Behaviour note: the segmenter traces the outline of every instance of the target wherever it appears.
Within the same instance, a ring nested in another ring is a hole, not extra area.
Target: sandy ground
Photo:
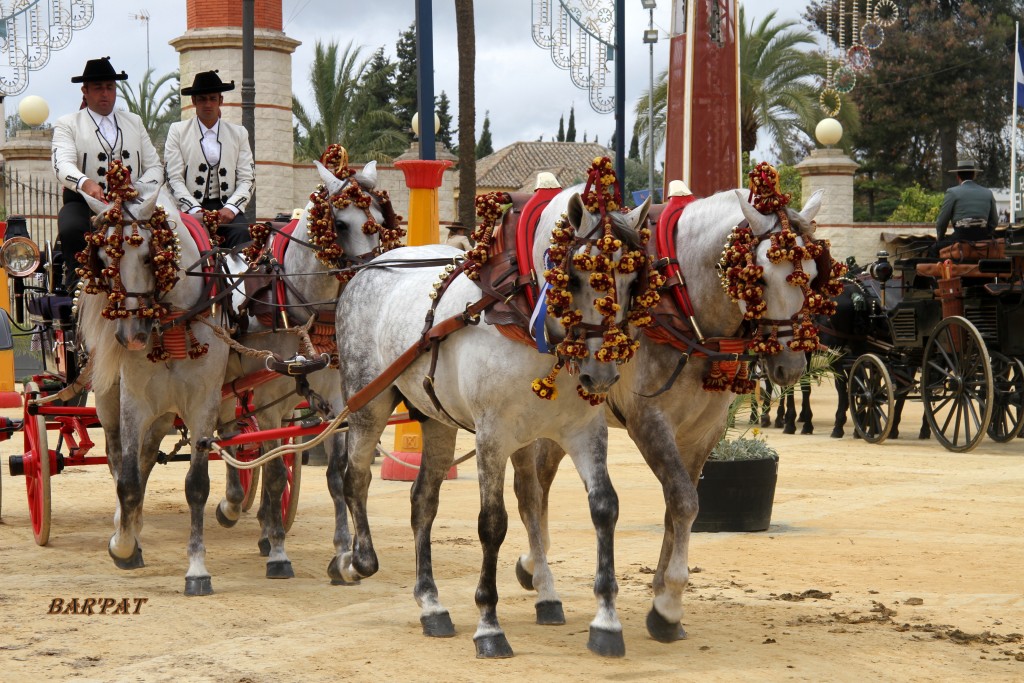
[[[902,439],[876,446],[828,437],[825,414],[833,412],[830,392],[817,392],[818,434],[789,436],[770,429],[769,440],[782,453],[771,529],[758,534],[695,534],[691,548],[692,581],[685,598],[687,640],[666,646],[649,638],[643,623],[651,601],[650,582],[660,546],[663,505],[656,481],[622,431],[612,433],[610,460],[621,507],[616,539],[619,613],[625,629],[626,658],[606,661],[587,652],[585,645],[593,609],[594,538],[581,485],[568,460],[554,487],[552,557],[568,620],[564,627],[535,626],[533,598],[516,583],[513,561],[526,544],[507,477],[507,500],[513,517],[501,558],[499,616],[517,656],[509,660],[477,661],[472,641],[477,617],[473,596],[481,556],[475,534],[478,495],[473,461],[460,465],[458,478],[445,483],[435,538],[434,563],[440,591],[459,632],[454,639],[434,640],[422,637],[411,589],[414,580],[407,483],[373,480],[370,510],[382,571],[355,587],[331,587],[324,572],[331,555],[332,510],[321,467],[305,467],[298,516],[286,546],[297,576],[289,581],[265,580],[254,510],[233,529],[220,529],[211,513],[223,490],[224,466],[215,462],[205,535],[215,594],[201,599],[182,596],[188,514],[182,490],[186,464],[158,467],[150,482],[143,542],[147,567],[129,573],[115,568],[106,554],[115,492],[105,466],[71,468],[53,479],[53,519],[50,545],[38,548],[33,541],[22,479],[7,476],[7,455],[21,448],[21,436],[3,443],[3,523],[0,527],[0,679],[6,682],[47,680],[106,681],[467,681],[554,678],[559,680],[828,681],[1024,681],[1024,439],[1005,446],[986,442],[970,455],[951,454],[933,442]],[[145,598],[132,615],[48,615],[53,599]],[[463,453],[472,447],[469,436],[459,438]],[[908,407],[912,424],[921,407]]]

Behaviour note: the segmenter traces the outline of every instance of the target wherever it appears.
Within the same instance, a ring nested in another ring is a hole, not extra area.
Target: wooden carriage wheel
[[[891,378],[882,360],[876,354],[865,354],[858,358],[851,369],[848,387],[848,393],[851,417],[856,433],[868,443],[882,443],[890,434],[895,403],[895,397]]]
[[[45,416],[41,415],[30,415],[28,409],[28,398],[40,396],[39,387],[35,382],[29,382],[24,386],[25,406],[23,431],[24,439],[23,470],[26,481],[29,511],[35,540],[38,545],[46,545],[49,539],[51,516],[51,491],[50,487],[51,461],[47,441]]]
[[[993,377],[989,355],[981,335],[971,322],[959,316],[952,316],[942,320],[933,330],[925,348],[922,367],[921,389],[925,416],[938,441],[947,449],[956,452],[967,452],[973,450],[983,438],[989,425],[993,407]]]
[[[1017,437],[1024,425],[1024,364],[1018,359],[1009,357],[997,352],[991,352],[994,383],[993,394],[993,411],[987,433],[995,442],[1006,443]]]

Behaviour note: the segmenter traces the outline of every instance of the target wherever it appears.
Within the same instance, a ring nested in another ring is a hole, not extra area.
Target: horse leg
[[[779,397],[779,401],[776,416],[774,423],[774,428],[784,428],[786,416],[785,410],[786,398],[784,395]]]
[[[141,453],[141,435],[152,423],[152,418],[143,421],[130,405],[130,400],[121,405],[119,424],[121,428],[120,439],[122,450],[116,481],[116,488],[118,504],[115,514],[115,530],[108,543],[108,553],[119,569],[136,569],[144,566],[139,539],[141,528],[141,517],[145,491],[140,465]]]
[[[231,465],[225,464],[226,474],[225,495],[215,509],[215,516],[221,527],[230,528],[236,524],[241,515],[241,507],[245,494],[241,484],[240,471]],[[236,423],[235,419],[236,407],[234,400],[221,402],[219,421],[223,433],[223,426],[229,426],[234,430]],[[234,456],[238,449],[230,447],[229,452]]]
[[[698,498],[694,480],[699,474],[691,478],[687,465],[698,471],[693,455],[699,448],[689,448],[685,462],[672,438],[672,429],[665,425],[645,423],[642,430],[630,430],[630,434],[648,465],[661,483],[665,502],[664,535],[657,569],[653,579],[654,601],[645,621],[651,638],[664,643],[683,639],[687,636],[681,623],[683,614],[682,597],[689,580],[688,549],[692,524],[698,512]]]
[[[811,387],[809,382],[801,382],[801,409],[799,421],[803,422],[803,427],[800,434],[813,434],[813,414],[811,404]]]
[[[771,426],[771,394],[773,390],[771,382],[766,377],[763,381],[764,383],[764,387],[760,417],[760,426],[763,428],[767,428]]]
[[[527,532],[530,548],[529,552],[520,556],[516,564],[516,577],[526,590],[537,590],[538,594],[535,604],[537,623],[541,625],[560,625],[565,623],[562,602],[555,589],[553,575],[547,560],[547,552],[550,547],[550,537],[548,527],[548,505],[550,489],[560,462],[566,453],[556,444],[548,440],[540,440],[513,454],[512,459],[515,470],[514,486],[521,519]]]
[[[497,612],[498,595],[496,581],[498,553],[507,532],[508,518],[503,499],[504,476],[507,458],[501,456],[502,446],[498,443],[491,443],[484,432],[477,431],[477,459],[481,506],[478,518],[478,533],[483,553],[483,558],[474,600],[480,612],[480,619],[473,637],[478,658],[505,658],[513,656],[513,651],[499,623]]]
[[[328,487],[333,502],[335,514],[335,529],[333,541],[335,550],[335,556],[340,557],[351,550],[352,544],[352,538],[348,522],[348,510],[344,490],[344,476],[347,466],[347,440],[344,433],[339,432],[324,442],[328,458],[326,475]],[[349,582],[340,577],[331,579],[332,585],[350,585],[359,581]]]
[[[185,595],[190,596],[212,595],[212,581],[205,565],[206,551],[203,538],[204,507],[209,497],[210,483],[208,468],[208,449],[199,447],[197,435],[214,433],[211,423],[205,431],[189,429],[193,436],[191,445],[193,450],[190,466],[185,479],[185,492],[190,511],[190,532],[187,550],[189,564],[185,580]]]
[[[784,420],[784,425],[783,434],[796,434],[796,428],[795,393],[791,388],[780,401],[780,411],[781,413],[783,404],[785,405]]]
[[[836,377],[835,383],[837,394],[837,409],[835,414],[834,427],[830,438],[842,438],[844,435],[844,429],[847,419],[849,408],[848,385],[844,375],[841,371]]]
[[[398,401],[397,395],[389,395],[379,397],[349,417],[348,448],[348,461],[344,469],[344,485],[342,493],[352,518],[353,528],[353,540],[351,550],[343,551],[337,548],[328,566],[328,574],[333,582],[353,583],[372,575],[379,569],[377,557],[373,547],[368,520],[367,507],[368,490],[371,479],[370,469],[379,439]],[[335,507],[340,503],[335,496]],[[339,534],[336,528],[335,538]],[[332,459],[337,460],[338,454]]]
[[[586,487],[591,516],[597,539],[597,569],[595,574],[594,591],[598,605],[597,612],[590,625],[590,633],[587,648],[600,656],[619,657],[625,656],[625,646],[621,624],[616,613],[615,602],[618,590],[614,565],[614,532],[618,514],[618,499],[607,470],[607,430],[602,427],[583,428],[570,443],[564,444]]]
[[[411,518],[416,550],[416,582],[413,592],[414,597],[421,610],[420,619],[424,635],[432,637],[454,637],[455,631],[449,612],[440,602],[432,570],[431,533],[432,525],[437,513],[441,486],[454,459],[455,445],[457,430],[435,420],[427,420],[422,423],[423,437],[423,450],[420,467],[410,492]]]
[[[266,568],[266,579],[285,579],[294,577],[292,565],[285,552],[284,546],[286,533],[284,527],[281,501],[287,482],[287,468],[282,459],[278,458],[266,463],[263,467],[263,501],[257,514],[261,525],[261,534],[269,543]],[[294,457],[301,457],[301,453],[296,453]]]

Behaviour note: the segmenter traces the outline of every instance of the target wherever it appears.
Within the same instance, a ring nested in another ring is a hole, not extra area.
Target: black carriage
[[[42,366],[22,383],[22,419],[3,419],[0,429],[0,441],[12,438],[19,430],[23,435],[23,451],[9,456],[7,466],[11,476],[24,476],[35,541],[44,546],[49,539],[51,510],[51,478],[68,467],[108,463],[106,454],[94,454],[89,431],[101,425],[94,407],[87,405],[88,380],[79,376],[87,362],[87,354],[76,339],[74,293],[63,288],[63,255],[46,240],[41,249],[30,237],[23,218],[13,217],[8,222],[5,241],[0,249],[0,265],[9,275],[10,321],[14,336],[29,336]],[[276,439],[288,441],[321,433],[325,426],[320,418],[300,419],[307,404],[298,404],[294,425],[275,430],[260,431],[250,389],[277,375],[272,370],[239,379],[221,389],[224,400],[236,399],[237,431],[216,441],[220,447],[236,446],[235,459],[247,462],[259,457],[261,442]],[[304,452],[302,457],[283,455],[289,477],[282,498],[282,512],[286,530],[290,528],[296,513],[302,461],[308,457]],[[255,499],[260,469],[238,470],[244,493],[242,510],[250,509]],[[161,453],[158,462],[188,461],[192,455],[179,449],[188,441],[185,428],[179,419],[174,423],[182,438],[170,453]],[[212,451],[210,459],[219,459]]]
[[[1024,279],[1024,231],[1009,231],[999,238],[987,242],[955,243],[941,250],[939,259],[918,256],[923,249],[912,247],[890,263],[887,252],[880,252],[876,261],[848,280],[853,329],[848,335],[862,352],[848,361],[850,413],[857,435],[874,444],[886,440],[898,415],[897,405],[904,399],[921,399],[928,426],[942,445],[950,451],[965,452],[976,448],[986,433],[995,441],[1006,442],[1016,437],[1024,426]]]

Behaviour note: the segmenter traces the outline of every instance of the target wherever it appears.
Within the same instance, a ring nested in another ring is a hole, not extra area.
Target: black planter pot
[[[693,532],[744,531],[763,531],[769,528],[777,478],[778,462],[775,458],[752,460],[710,460],[705,463],[698,485],[699,511],[692,527]]]

